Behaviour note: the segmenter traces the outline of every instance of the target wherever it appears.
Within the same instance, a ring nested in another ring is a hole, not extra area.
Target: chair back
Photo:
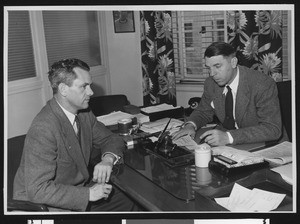
[[[35,203],[29,201],[13,200],[13,184],[16,173],[20,164],[23,151],[24,144],[26,135],[23,135],[19,136],[8,139],[7,150],[7,161],[8,165],[7,170],[7,211],[39,211],[44,212],[49,210],[47,206],[43,204]]]
[[[280,101],[280,107],[283,125],[287,133],[290,142],[291,140],[292,142],[292,106],[291,101],[292,96],[291,87],[291,80],[288,81],[278,82],[277,83],[279,103]]]
[[[127,95],[117,94],[115,95],[108,95],[92,97],[89,102],[89,106],[91,110],[94,114],[95,116],[99,116],[103,115],[108,114],[114,111],[124,111],[124,106],[129,105],[129,102],[126,96]]]
[[[15,175],[20,164],[21,159],[23,150],[24,143],[26,135],[23,135],[19,136],[8,139],[7,150],[7,160],[8,164],[7,171],[7,187],[8,199],[12,199],[13,195],[13,184]]]

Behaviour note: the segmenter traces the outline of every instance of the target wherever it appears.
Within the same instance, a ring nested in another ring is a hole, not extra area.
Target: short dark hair
[[[53,94],[56,94],[58,90],[58,87],[60,83],[64,83],[69,86],[71,86],[73,82],[77,77],[77,75],[74,71],[73,69],[77,67],[78,67],[89,72],[90,68],[85,62],[75,58],[70,58],[68,59],[63,59],[57,62],[53,63],[53,64],[50,68],[48,74],[48,78],[50,82],[53,92]]]
[[[236,53],[236,52],[233,46],[228,43],[224,42],[214,42],[207,48],[204,54],[204,57],[208,57],[209,58],[214,56],[223,55],[225,57],[231,56],[235,57]]]

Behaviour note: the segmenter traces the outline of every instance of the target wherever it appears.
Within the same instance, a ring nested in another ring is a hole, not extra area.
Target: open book
[[[285,164],[293,162],[292,161],[292,143],[287,141],[286,141],[271,147],[261,150],[254,152],[256,154],[260,156],[264,157],[264,159],[270,163],[270,165],[276,166]]]

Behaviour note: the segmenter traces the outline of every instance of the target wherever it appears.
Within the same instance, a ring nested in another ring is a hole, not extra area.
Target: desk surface
[[[164,163],[162,159],[147,151],[141,146],[137,145],[136,147],[127,150],[124,155],[124,164],[118,167],[118,173],[111,178],[113,183],[137,201],[146,209],[150,211],[180,211],[184,212],[199,211],[226,211],[226,209],[217,204],[213,199],[217,197],[225,197],[229,196],[234,183],[241,183],[242,186],[250,188],[258,186],[265,190],[271,190],[278,193],[285,193],[287,196],[281,204],[276,210],[279,211],[292,211],[292,186],[283,181],[280,175],[267,169],[262,169],[228,177],[222,175],[207,168],[197,168],[194,164],[177,167],[171,167]],[[234,146],[239,149],[250,151],[264,148],[264,144],[260,143],[240,145]],[[205,130],[197,132],[196,140]]]
[[[149,211],[184,211],[188,212],[193,211],[227,211],[225,209],[214,202],[213,198],[218,197],[223,197],[228,196],[235,182],[240,183],[245,187],[252,188],[257,185],[266,186],[266,190],[272,189],[273,192],[288,194],[277,210],[292,211],[292,187],[283,181],[279,175],[267,169],[263,169],[229,177],[224,176],[207,168],[199,168],[194,165],[190,165],[179,167],[171,167],[167,165],[159,158],[152,154],[149,154],[140,147],[137,147],[126,151],[124,158],[125,164],[119,167],[118,174],[112,178],[112,181],[125,192],[127,193],[142,205]]]

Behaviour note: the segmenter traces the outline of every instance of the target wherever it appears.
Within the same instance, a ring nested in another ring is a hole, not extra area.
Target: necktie
[[[223,127],[229,130],[231,129],[235,129],[235,123],[233,115],[233,98],[232,94],[231,89],[229,86],[226,86],[228,90],[225,99],[225,119],[223,123]]]
[[[74,122],[75,122],[77,130],[75,132],[79,141],[80,144],[80,122],[78,117],[76,114],[75,118]]]

